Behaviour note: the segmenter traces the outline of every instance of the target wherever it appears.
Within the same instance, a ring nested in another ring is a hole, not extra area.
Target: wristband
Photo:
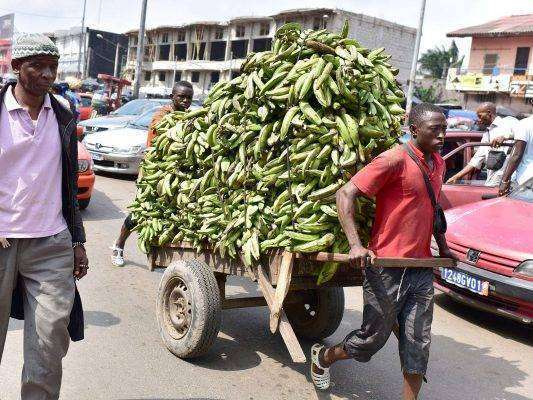
[[[74,242],[73,241],[72,246],[73,249],[79,246],[84,247],[84,243],[82,242]]]

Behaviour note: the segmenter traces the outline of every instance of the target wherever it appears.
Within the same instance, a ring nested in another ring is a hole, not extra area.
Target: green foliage
[[[423,102],[425,102],[433,104],[441,102],[443,94],[441,90],[437,89],[437,85],[432,85],[426,88],[425,88],[420,85],[416,85],[414,89],[414,95],[418,98]]]
[[[459,58],[459,53],[455,41],[453,41],[448,49],[442,47],[436,47],[425,52],[419,60],[422,71],[428,74],[434,78],[442,78],[447,72],[450,67],[461,67],[464,57]]]

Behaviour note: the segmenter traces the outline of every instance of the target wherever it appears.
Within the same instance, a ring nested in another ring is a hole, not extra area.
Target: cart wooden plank
[[[286,345],[293,362],[300,363],[305,363],[306,359],[305,355],[288,319],[283,309],[281,309],[280,316],[279,331]],[[261,290],[270,309],[272,308],[274,302],[275,294],[274,288],[270,284],[265,272],[260,265],[258,268],[258,279],[260,290]]]
[[[441,267],[451,267],[456,266],[456,262],[452,259],[448,258],[403,258],[379,257],[374,260],[373,266],[387,268],[418,268]],[[349,263],[349,256],[346,254],[320,252],[312,254],[308,254],[296,253],[296,258],[310,260],[308,261],[327,262],[332,261],[342,263]]]
[[[289,290],[292,274],[294,258],[294,253],[285,251],[281,259],[280,272],[280,276],[277,285],[275,295],[274,303],[271,310],[270,317],[270,329],[272,333],[276,333],[279,323],[280,313],[286,296]]]

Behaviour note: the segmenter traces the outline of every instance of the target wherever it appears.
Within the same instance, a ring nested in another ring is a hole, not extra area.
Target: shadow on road
[[[496,315],[484,311],[478,310],[455,301],[444,294],[439,294],[435,296],[435,303],[440,307],[460,318],[465,320],[479,327],[490,331],[498,335],[507,339],[511,339],[532,346],[533,344],[533,327]]]
[[[110,313],[102,311],[94,311],[88,310],[84,311],[84,316],[85,324],[86,328],[91,326],[104,327],[108,327],[118,325],[122,320]],[[22,330],[24,326],[24,321],[14,319],[10,319],[8,330],[11,331]]]
[[[121,319],[110,313],[102,311],[84,311],[84,317],[86,326],[108,327],[112,326],[117,325],[121,322]]]
[[[115,179],[127,181],[136,181],[137,177],[136,175],[129,175],[119,174],[102,171],[95,171],[96,176],[102,176]]]
[[[495,399],[518,400],[527,400],[527,397],[513,393],[509,389],[522,386],[527,376],[520,368],[518,363],[491,355],[491,348],[462,343],[444,335],[433,335],[432,349],[428,374],[429,384],[423,387],[422,396],[427,399],[460,398],[464,400]],[[266,308],[257,309],[229,310],[224,312],[221,332],[230,338],[219,337],[208,355],[193,364],[209,369],[224,371],[236,371],[254,368],[261,363],[261,354],[275,360],[281,364],[308,377],[308,364],[293,364],[280,335],[270,335],[268,324],[268,312]],[[369,363],[365,364],[349,361],[338,363],[332,370],[332,379],[335,384],[328,392],[316,392],[317,399],[330,399],[332,394],[342,399],[379,400],[396,399],[401,391],[402,379],[396,339],[392,334],[387,344]],[[326,340],[329,345],[340,342],[349,331],[360,326],[362,314],[358,311],[346,310],[342,324],[337,333]],[[312,343],[301,342],[307,357]],[[283,381],[283,372],[280,377]]]
[[[125,218],[125,213],[118,207],[114,203],[105,193],[95,188],[92,193],[91,202],[87,209],[82,211],[82,219],[85,221],[101,221],[119,219]]]

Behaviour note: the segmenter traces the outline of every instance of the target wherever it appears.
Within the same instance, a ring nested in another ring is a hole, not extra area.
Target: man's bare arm
[[[510,184],[510,180],[513,174],[516,170],[521,161],[525,151],[527,143],[521,140],[516,140],[513,147],[508,163],[503,174],[499,190],[499,194],[504,195],[509,192]]]
[[[456,174],[449,178],[446,183],[455,183],[466,175],[470,173],[475,171],[475,167],[474,167],[469,164]]]
[[[336,201],[339,218],[340,223],[347,237],[350,247],[350,256],[352,264],[362,267],[366,267],[372,262],[375,257],[374,253],[363,247],[358,232],[358,226],[355,220],[355,203],[357,198],[364,195],[355,185],[349,182],[336,192]]]

